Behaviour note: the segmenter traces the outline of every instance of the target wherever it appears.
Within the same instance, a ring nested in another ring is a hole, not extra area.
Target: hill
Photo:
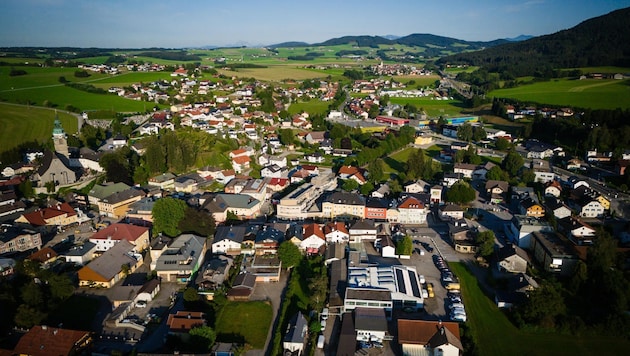
[[[475,52],[459,53],[439,59],[438,64],[465,64],[484,67],[493,73],[507,70],[515,76],[535,75],[546,70],[561,68],[574,68],[598,66],[609,66],[630,67],[630,27],[627,22],[630,17],[630,8],[624,8],[605,15],[586,20],[573,28],[519,42],[504,44]]]

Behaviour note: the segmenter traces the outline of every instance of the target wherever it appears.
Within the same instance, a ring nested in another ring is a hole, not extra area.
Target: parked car
[[[428,283],[427,286],[428,297],[431,298],[433,298],[435,296],[433,288],[433,284],[432,283]]]
[[[463,310],[464,309],[464,305],[461,303],[453,303],[449,305],[449,309],[453,309],[460,308]]]
[[[429,295],[427,290],[426,289],[422,289],[421,295],[422,293],[422,298],[429,298]]]
[[[462,301],[460,296],[456,296],[454,295],[450,297],[449,296],[449,300],[453,303],[461,303]]]
[[[327,308],[323,308],[321,315],[321,319],[323,320],[327,320],[329,315],[329,309]]]
[[[421,284],[425,284],[426,282],[424,275],[419,275],[419,280]]]
[[[450,315],[450,319],[454,321],[465,322],[467,321],[467,317],[466,314],[458,313],[451,313]]]
[[[321,327],[322,332],[326,327],[326,320],[324,319],[322,319],[320,323]]]

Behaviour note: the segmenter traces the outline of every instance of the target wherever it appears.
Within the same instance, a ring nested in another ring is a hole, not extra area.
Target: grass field
[[[462,287],[462,292],[468,316],[468,324],[475,339],[477,355],[590,355],[594,354],[607,355],[625,355],[630,348],[630,341],[610,337],[576,336],[545,333],[535,333],[525,332],[515,327],[506,316],[481,290],[475,278],[462,263],[449,263],[454,273],[459,277]]]
[[[289,107],[288,112],[293,115],[293,114],[297,114],[303,111],[309,113],[310,115],[321,114],[327,114],[328,108],[330,104],[329,102],[318,100],[320,99],[312,99],[312,100],[304,102],[299,101],[299,102],[292,103]]]
[[[619,108],[626,109],[630,108],[630,80],[596,79],[575,80],[565,79],[558,79],[556,80],[525,85],[514,88],[494,90],[488,93],[488,97],[514,98],[522,101],[553,105],[567,106],[600,109],[614,109]]]
[[[13,105],[5,103],[0,103],[0,144],[0,152],[5,151],[17,146],[22,143],[32,141],[44,142],[48,140],[52,137],[52,132],[55,115],[55,111],[51,109]],[[78,126],[76,117],[59,111],[58,116],[65,131],[69,134],[77,132]]]
[[[255,349],[262,349],[266,341],[268,331],[271,326],[272,313],[271,306],[265,302],[255,301],[250,302],[229,302],[225,305],[217,319],[216,326],[216,331],[218,336],[218,340],[221,340],[221,335],[239,335],[243,337],[246,343],[250,345]]]
[[[444,101],[440,100],[432,100],[429,98],[405,98],[394,97],[390,98],[390,103],[404,105],[408,103],[415,105],[418,109],[423,108],[429,117],[433,118],[441,116],[450,117],[454,117],[461,116],[461,111],[463,107],[462,103],[457,100],[448,100]]]
[[[235,70],[228,70],[218,69],[219,73],[223,74],[229,77],[234,76],[244,78],[254,78],[265,81],[274,81],[276,82],[288,79],[300,80],[325,77],[328,75],[317,72],[301,68],[300,69],[296,64],[279,65],[270,65],[266,68],[239,68]]]

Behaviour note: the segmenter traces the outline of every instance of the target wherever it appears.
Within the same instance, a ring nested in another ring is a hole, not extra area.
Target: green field
[[[300,101],[293,103],[289,106],[288,112],[293,115],[293,114],[297,114],[303,112],[303,111],[309,113],[311,116],[317,114],[321,114],[326,115],[328,112],[328,107],[330,104],[329,102],[318,100],[320,99],[314,99],[304,102]]]
[[[468,316],[468,324],[475,340],[476,348],[476,354],[481,355],[597,355],[625,355],[630,348],[630,341],[610,337],[576,336],[547,333],[525,332],[515,327],[506,316],[481,290],[475,278],[462,263],[448,263],[458,277],[462,286],[462,293]]]
[[[512,98],[527,102],[534,102],[539,104],[543,104],[598,109],[614,109],[619,108],[626,109],[630,108],[630,80],[596,79],[573,80],[569,79],[557,79],[555,80],[524,85],[514,88],[494,90],[488,93],[488,97]]]
[[[266,341],[268,331],[271,326],[272,318],[272,310],[270,305],[264,302],[255,301],[249,302],[228,302],[223,308],[217,320],[216,325],[217,338],[220,342],[223,334],[225,338],[236,335],[242,336],[247,344],[251,345],[255,349],[262,349]]]
[[[0,152],[8,150],[17,146],[25,142],[32,141],[45,142],[52,137],[52,132],[55,115],[55,111],[51,109],[13,105],[5,103],[0,103],[0,136]],[[77,117],[63,112],[59,112],[58,116],[65,131],[69,134],[77,132]]]
[[[463,104],[457,100],[432,100],[429,98],[407,98],[394,97],[390,98],[390,103],[403,105],[408,104],[412,104],[419,109],[422,107],[429,117],[430,118],[435,118],[440,116],[449,117],[454,117],[461,116],[461,111],[463,108]]]

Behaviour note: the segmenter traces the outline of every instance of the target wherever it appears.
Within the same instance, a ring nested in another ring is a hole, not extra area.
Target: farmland
[[[391,97],[390,102],[394,104],[401,104],[399,105],[411,104],[417,107],[418,109],[423,108],[424,110],[430,118],[435,118],[440,116],[453,117],[461,116],[461,111],[463,107],[462,103],[457,100],[431,100],[433,99],[428,97],[416,98],[409,98]]]
[[[5,103],[0,103],[0,129],[0,152],[8,150],[17,146],[22,143],[32,141],[45,142],[51,138],[55,113],[52,109],[41,108],[13,105]],[[77,132],[77,117],[63,112],[58,112],[58,116],[65,131],[70,134]]]
[[[572,79],[557,79],[555,80],[524,85],[515,88],[501,89],[495,90],[488,93],[489,97],[511,98],[526,102],[531,102],[541,104],[599,109],[614,109],[619,108],[626,109],[630,108],[630,80],[598,79],[570,80]]]

